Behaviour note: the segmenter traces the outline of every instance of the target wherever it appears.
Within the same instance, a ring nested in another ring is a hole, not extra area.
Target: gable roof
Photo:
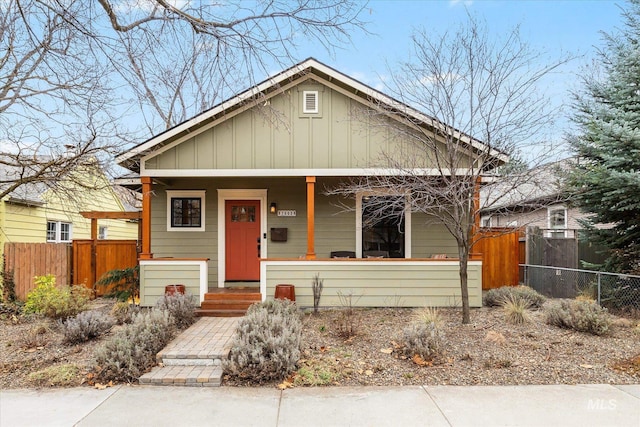
[[[502,211],[536,209],[546,206],[550,203],[565,203],[571,200],[571,194],[568,193],[565,185],[567,174],[572,165],[577,159],[572,157],[544,164],[524,172],[524,178],[515,174],[512,183],[508,176],[504,181],[483,186],[481,190],[481,211],[486,214]]]
[[[47,204],[47,194],[49,191],[56,192],[55,185],[51,182],[45,182],[41,180],[28,181],[29,174],[35,174],[39,171],[30,165],[20,166],[4,163],[0,163],[0,191],[9,188],[15,181],[26,180],[5,196],[4,200],[10,203],[22,204],[29,206],[43,206]],[[98,166],[97,169],[108,188],[116,203],[120,205],[124,211],[137,211],[141,209],[140,196],[136,192],[116,185],[109,181],[103,169]],[[47,156],[41,156],[43,160],[46,160]],[[92,167],[97,166],[93,163]],[[27,178],[23,177],[27,174]]]
[[[158,134],[130,149],[116,156],[116,163],[132,171],[139,172],[139,162],[142,157],[162,147],[173,140],[189,134],[199,128],[251,102],[256,103],[277,91],[282,85],[310,74],[314,75],[338,85],[367,102],[376,102],[384,105],[391,110],[401,112],[417,122],[433,128],[441,128],[467,144],[472,148],[478,151],[486,151],[488,147],[482,142],[451,127],[446,126],[436,119],[427,115],[376,90],[312,58],[308,58],[304,61],[275,75],[227,100],[181,123]],[[508,159],[507,155],[492,148],[488,153],[505,163]]]

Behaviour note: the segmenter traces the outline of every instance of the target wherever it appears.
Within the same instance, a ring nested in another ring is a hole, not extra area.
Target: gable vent
[[[318,91],[303,91],[303,113],[318,113]]]

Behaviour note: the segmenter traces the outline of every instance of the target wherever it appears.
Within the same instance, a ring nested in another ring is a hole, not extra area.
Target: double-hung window
[[[66,242],[71,242],[72,238],[72,224],[67,222],[55,221],[47,221],[47,227],[46,238],[47,242],[57,243]]]

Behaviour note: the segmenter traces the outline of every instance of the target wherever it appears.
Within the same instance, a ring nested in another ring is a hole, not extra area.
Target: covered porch
[[[460,288],[455,243],[443,228],[435,224],[425,225],[425,219],[414,213],[404,212],[401,233],[396,233],[393,238],[379,240],[363,227],[363,196],[356,197],[355,206],[349,211],[337,206],[339,202],[323,193],[326,186],[346,177],[324,176],[245,178],[240,184],[236,178],[224,177],[203,178],[198,182],[173,180],[174,188],[202,188],[203,220],[207,225],[200,232],[168,231],[162,226],[171,214],[171,194],[174,190],[163,192],[161,184],[148,177],[143,177],[142,251],[140,260],[141,298],[143,305],[154,305],[168,284],[181,283],[204,307],[220,297],[218,291],[239,284],[228,280],[228,229],[226,205],[240,201],[256,200],[256,235],[247,237],[245,253],[256,261],[257,271],[254,279],[240,281],[240,286],[259,288],[261,300],[273,298],[277,284],[291,284],[295,286],[298,303],[302,306],[313,306],[311,280],[316,273],[324,280],[323,306],[340,306],[339,295],[353,295],[353,304],[361,306],[451,306],[460,304]],[[482,274],[481,259],[471,260],[469,267],[470,306],[481,306]]]

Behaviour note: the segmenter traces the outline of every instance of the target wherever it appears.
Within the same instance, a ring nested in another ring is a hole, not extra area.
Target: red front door
[[[226,240],[225,244],[226,250],[225,256],[226,260],[226,281],[256,281],[260,280],[259,267],[259,252],[258,248],[260,236],[260,200],[227,200],[225,206]]]

